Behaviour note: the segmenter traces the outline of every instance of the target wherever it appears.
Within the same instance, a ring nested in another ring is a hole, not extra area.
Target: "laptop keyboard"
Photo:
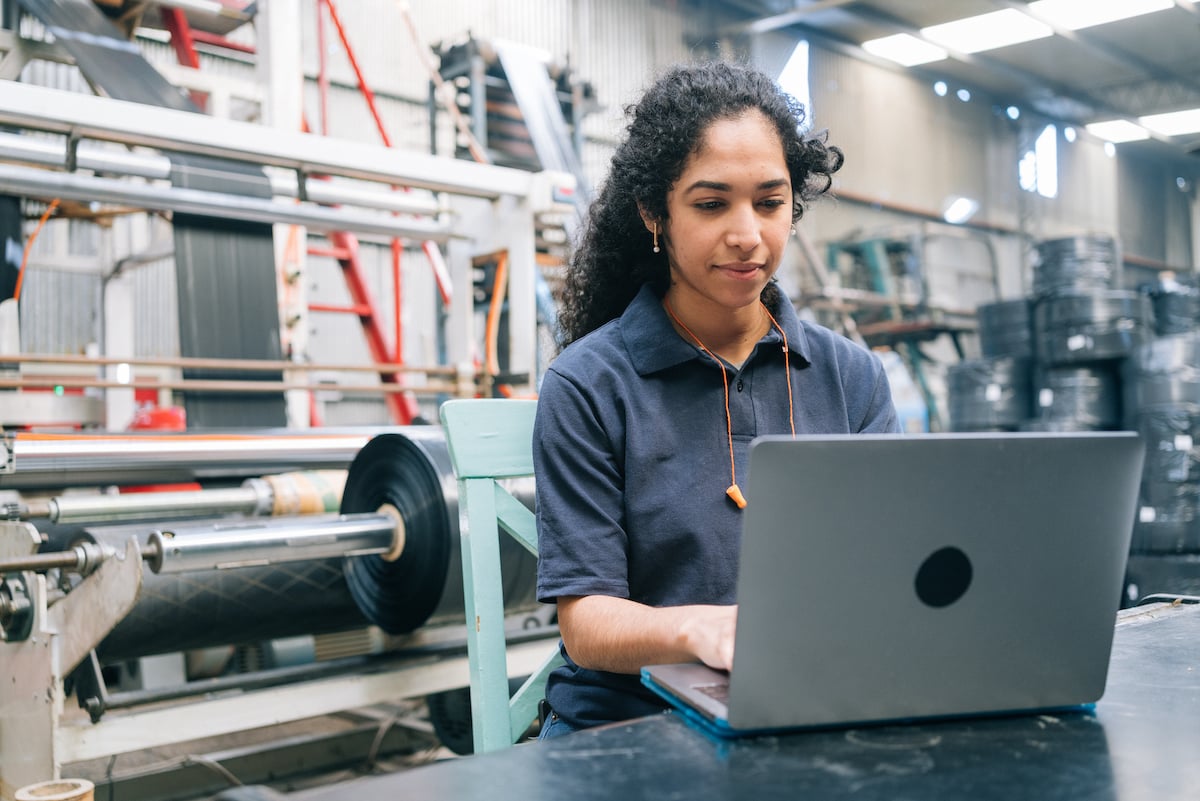
[[[728,704],[729,685],[726,681],[718,683],[695,685],[694,689],[711,698],[724,704]]]

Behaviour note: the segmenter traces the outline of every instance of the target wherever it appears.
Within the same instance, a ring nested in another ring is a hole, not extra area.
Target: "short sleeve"
[[[543,378],[534,430],[534,457],[539,555],[537,588],[538,600],[549,603],[561,596],[603,595],[629,598],[627,540],[624,524],[624,476],[615,444],[623,441],[623,432],[607,430],[616,423],[601,420],[600,409],[573,381],[552,369]]]

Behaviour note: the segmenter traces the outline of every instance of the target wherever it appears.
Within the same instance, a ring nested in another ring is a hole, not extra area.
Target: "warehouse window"
[[[1033,149],[1025,152],[1018,165],[1019,183],[1023,190],[1037,193],[1048,198],[1056,197],[1058,192],[1057,173],[1057,128],[1053,125],[1046,125],[1035,141]]]
[[[800,40],[795,46],[788,60],[778,78],[778,84],[786,92],[802,104],[806,111],[805,129],[810,129],[812,125],[813,115],[809,81],[809,46],[807,40]]]

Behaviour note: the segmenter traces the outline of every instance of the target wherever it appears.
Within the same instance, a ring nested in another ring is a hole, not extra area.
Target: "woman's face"
[[[792,223],[792,188],[780,136],[762,113],[753,109],[742,116],[714,121],[701,137],[699,146],[686,161],[682,174],[667,194],[668,217],[662,230],[672,278],[671,299],[677,305],[715,306],[734,309],[757,303],[761,291],[779,267]]]

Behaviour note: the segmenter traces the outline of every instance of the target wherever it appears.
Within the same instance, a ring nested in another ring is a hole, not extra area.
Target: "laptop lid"
[[[1095,702],[1103,693],[1144,456],[1142,442],[1131,432],[760,437],[751,445],[738,591],[739,615],[726,718],[718,724],[732,732],[1060,708]]]

